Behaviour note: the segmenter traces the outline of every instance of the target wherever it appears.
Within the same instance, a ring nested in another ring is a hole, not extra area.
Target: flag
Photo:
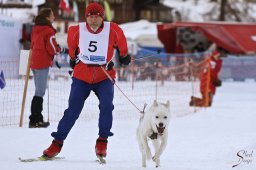
[[[5,87],[6,83],[4,76],[3,70],[2,72],[1,70],[0,79],[0,88],[3,89]]]
[[[61,9],[64,11],[69,12],[67,13],[71,12],[71,9],[69,4],[69,0],[60,0],[59,7]]]
[[[79,13],[78,6],[76,1],[73,1],[73,9],[74,17],[74,21],[78,22],[79,20]]]
[[[89,3],[88,0],[85,0],[85,9],[87,7]]]
[[[112,21],[113,18],[112,17],[111,10],[109,4],[106,0],[104,0],[104,4],[106,19],[108,21]]]

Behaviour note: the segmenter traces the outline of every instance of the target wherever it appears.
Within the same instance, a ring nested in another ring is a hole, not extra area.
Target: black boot
[[[29,128],[45,128],[49,126],[51,124],[48,122],[44,122],[42,113],[43,107],[43,98],[38,96],[34,96],[32,100],[31,107],[31,115],[29,117],[30,120],[29,124]]]

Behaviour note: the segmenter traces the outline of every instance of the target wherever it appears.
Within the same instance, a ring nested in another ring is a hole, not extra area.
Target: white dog
[[[140,119],[140,121],[139,125],[137,129],[137,138],[139,145],[140,150],[142,154],[142,166],[146,168],[146,159],[148,160],[152,159],[156,164],[156,168],[160,166],[160,157],[166,147],[168,135],[168,126],[170,118],[170,104],[168,100],[166,104],[154,102],[153,105],[144,113]],[[152,156],[150,148],[148,144],[148,139],[151,139],[155,150],[155,153],[153,157]],[[159,141],[161,141],[160,147],[159,145]]]

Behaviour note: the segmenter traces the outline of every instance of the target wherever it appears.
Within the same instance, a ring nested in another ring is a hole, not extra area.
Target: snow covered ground
[[[194,114],[183,117],[172,119],[169,128],[169,139],[167,147],[161,158],[161,170],[244,170],[256,170],[256,135],[255,131],[256,127],[256,82],[224,82],[222,87],[218,89],[217,95],[215,97],[213,107]],[[113,170],[120,170],[155,169],[153,162],[148,162],[148,168],[141,168],[141,159],[135,135],[136,128],[138,124],[138,118],[123,119],[115,119],[112,131],[116,134],[109,139],[107,165],[100,165],[95,162],[94,146],[97,135],[97,120],[84,121],[80,121],[74,126],[65,143],[62,152],[58,155],[65,157],[65,160],[25,163],[19,162],[18,157],[29,158],[40,156],[43,150],[48,147],[52,139],[50,133],[56,129],[57,123],[52,123],[50,127],[46,129],[33,129],[14,127],[0,127],[0,170],[59,170],[94,170],[98,169]],[[240,164],[234,168],[231,167],[236,164]]]

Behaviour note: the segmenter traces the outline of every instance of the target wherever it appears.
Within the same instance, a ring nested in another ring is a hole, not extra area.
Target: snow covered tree
[[[218,20],[221,21],[228,21],[247,22],[255,22],[256,18],[256,15],[254,14],[256,11],[255,1],[245,0],[219,0],[221,1],[216,4],[219,5],[219,16]]]
[[[226,21],[249,22],[255,22],[256,20],[256,0],[182,0],[184,1],[176,0],[164,0],[163,3],[164,4],[173,8],[175,12],[174,14],[178,13],[181,17],[178,18],[180,19],[175,19],[175,14],[174,17],[174,21],[178,20],[187,21]]]

